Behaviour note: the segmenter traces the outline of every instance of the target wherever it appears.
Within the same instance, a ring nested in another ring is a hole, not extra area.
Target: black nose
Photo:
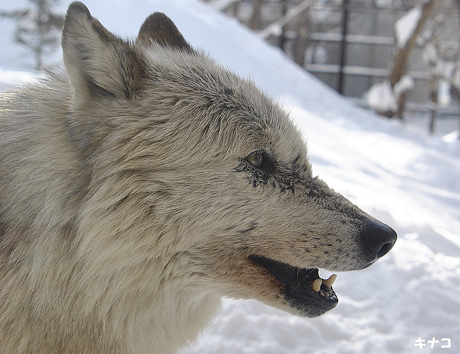
[[[375,252],[378,258],[382,257],[388,253],[392,248],[396,241],[397,235],[395,231],[389,226],[378,221],[369,221],[366,225],[362,232],[366,245],[373,251]]]

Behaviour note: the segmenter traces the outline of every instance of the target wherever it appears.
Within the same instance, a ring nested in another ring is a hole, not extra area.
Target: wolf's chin
[[[255,266],[263,267],[275,278],[284,285],[280,292],[284,299],[295,311],[298,315],[309,317],[317,317],[336,307],[338,303],[338,298],[332,286],[338,276],[334,274],[327,279],[323,279],[319,277],[319,270],[316,268],[299,268],[261,256],[251,255],[249,258]]]

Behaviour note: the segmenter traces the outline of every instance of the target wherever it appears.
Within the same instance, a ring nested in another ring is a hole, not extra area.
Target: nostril
[[[380,258],[387,254],[392,248],[395,242],[388,242],[384,244],[383,244],[379,250],[377,252],[377,257]]]
[[[389,226],[378,221],[369,221],[366,225],[362,232],[365,242],[370,249],[376,253],[378,258],[382,257],[388,253],[392,248],[396,241],[397,235],[395,231]]]

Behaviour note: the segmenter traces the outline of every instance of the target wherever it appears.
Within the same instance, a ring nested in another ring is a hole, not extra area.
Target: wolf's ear
[[[65,19],[62,40],[64,63],[72,85],[75,90],[76,100],[83,99],[90,99],[95,96],[100,96],[131,99],[141,88],[145,72],[145,63],[131,45],[116,37],[103,27],[97,19],[93,18],[85,5],[79,2],[73,2],[69,7]]]
[[[149,46],[156,43],[162,46],[180,50],[185,52],[194,53],[194,51],[189,45],[171,19],[162,13],[157,12],[150,15],[145,21],[141,27],[136,42],[143,46]]]

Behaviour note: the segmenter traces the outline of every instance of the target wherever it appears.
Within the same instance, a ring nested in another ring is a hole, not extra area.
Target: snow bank
[[[408,75],[404,75],[401,80],[396,83],[393,88],[388,80],[373,85],[369,90],[366,95],[366,99],[368,106],[378,112],[396,112],[398,109],[398,101],[401,95],[406,92],[412,90],[414,86],[414,82],[412,78]]]
[[[389,111],[394,112],[398,110],[397,99],[390,84],[391,83],[387,80],[372,86],[369,90],[366,97],[367,102],[370,107],[374,109],[378,112],[385,112]]]
[[[30,72],[20,71],[12,71],[4,70],[0,68],[0,90],[4,90],[9,88],[23,84],[30,83],[36,80],[39,74],[35,74]]]
[[[459,352],[460,342],[460,199],[460,146],[458,142],[444,143],[413,132],[397,122],[384,120],[355,106],[292,63],[278,50],[269,46],[236,22],[223,16],[201,3],[190,0],[136,0],[85,0],[93,14],[112,31],[121,35],[135,36],[143,20],[152,11],[162,11],[169,15],[194,47],[201,48],[229,68],[243,76],[249,76],[263,89],[286,107],[307,141],[314,171],[333,187],[371,214],[394,227],[400,236],[392,252],[370,268],[360,272],[340,273],[334,287],[340,299],[338,307],[322,317],[315,319],[298,318],[273,309],[255,301],[237,301],[226,299],[213,325],[204,332],[197,343],[181,353],[263,354],[323,354],[450,353]],[[420,348],[414,345],[434,338],[440,342]],[[444,339],[451,339],[451,349],[440,348],[448,342]],[[321,271],[322,277],[327,277],[327,272]]]

